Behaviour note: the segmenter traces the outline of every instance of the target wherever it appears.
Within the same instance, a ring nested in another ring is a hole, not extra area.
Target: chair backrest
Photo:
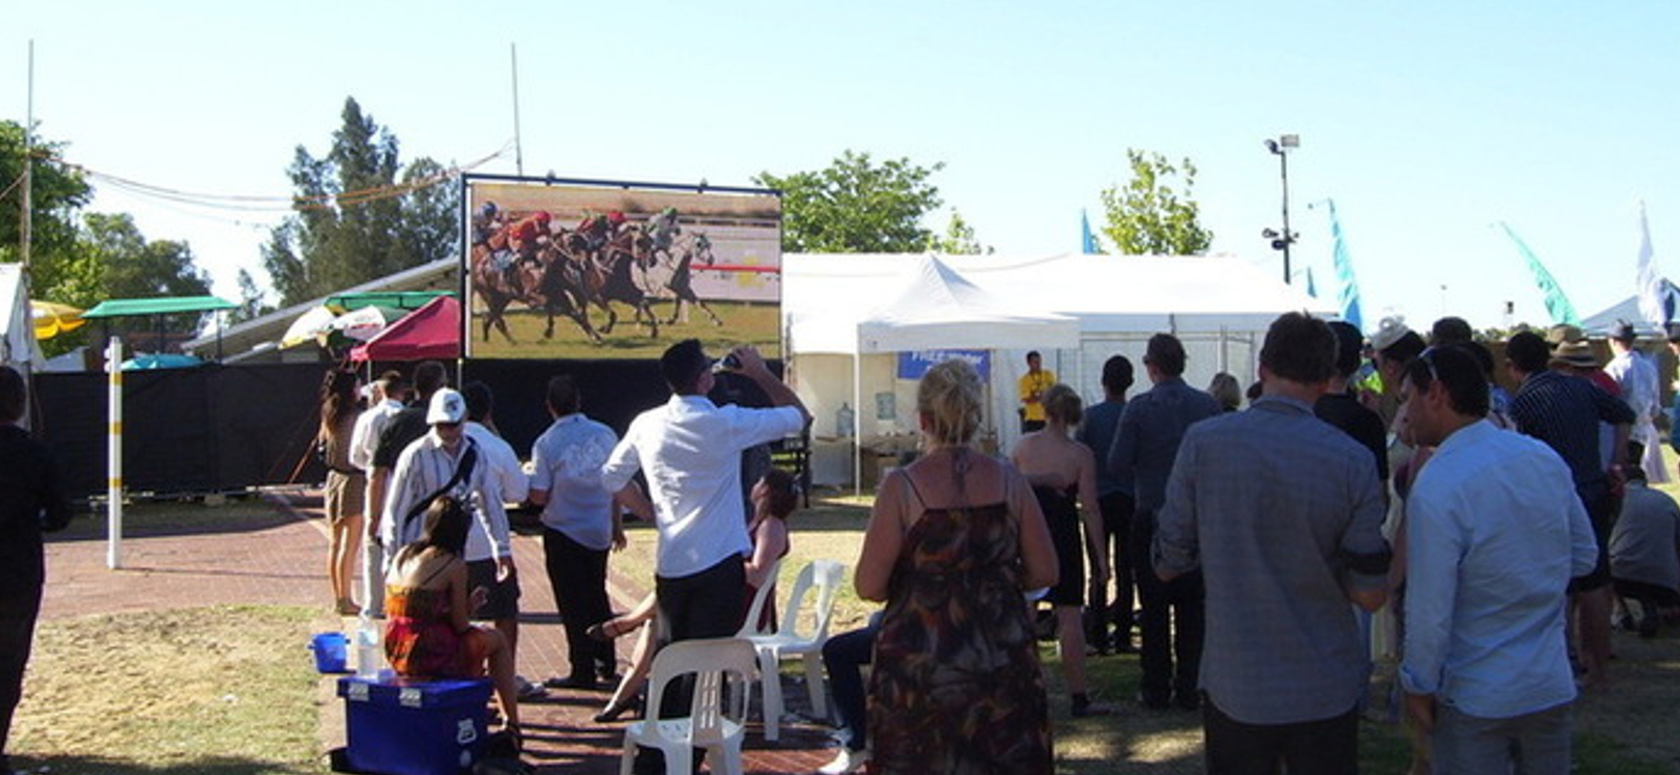
[[[686,742],[696,745],[705,745],[719,741],[727,735],[722,721],[731,720],[739,724],[745,720],[748,689],[756,667],[756,655],[751,643],[737,638],[682,640],[666,645],[655,656],[651,669],[647,720],[662,718],[661,708],[667,684],[686,675],[695,674],[693,698],[689,709],[690,737]]]
[[[842,562],[831,560],[813,560],[802,569],[789,596],[778,633],[792,637],[808,638],[797,630],[808,601],[812,606],[814,627],[808,639],[819,640],[826,638],[837,592],[844,578],[845,567]]]
[[[758,626],[762,619],[764,607],[771,602],[770,598],[776,586],[776,582],[783,562],[786,555],[775,560],[767,577],[767,581],[757,589],[745,619],[736,637],[740,637],[765,634],[767,633]]]

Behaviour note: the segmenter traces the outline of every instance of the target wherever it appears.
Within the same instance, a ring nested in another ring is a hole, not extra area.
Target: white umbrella
[[[332,330],[333,324],[337,316],[332,310],[324,306],[318,306],[307,311],[293,322],[282,336],[280,346],[285,349],[312,341]]]

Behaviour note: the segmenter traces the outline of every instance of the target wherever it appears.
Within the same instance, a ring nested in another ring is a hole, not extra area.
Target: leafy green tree
[[[1191,196],[1197,169],[1187,157],[1175,166],[1162,154],[1129,148],[1127,154],[1133,176],[1122,186],[1113,186],[1103,190],[1101,196],[1108,220],[1102,231],[1121,254],[1197,255],[1206,252],[1214,235],[1199,223],[1199,207]],[[1175,187],[1173,179],[1182,177],[1182,183]]]
[[[978,240],[974,228],[961,215],[957,210],[953,209],[944,236],[931,239],[928,249],[933,252],[948,254],[989,254],[995,251],[989,246],[982,246]]]
[[[456,255],[458,234],[458,188],[448,183],[444,168],[429,158],[419,158],[403,169],[396,136],[364,113],[354,98],[347,98],[329,152],[319,159],[299,145],[288,171],[295,188],[294,215],[272,230],[269,243],[262,249],[263,261],[283,306],[298,303],[431,261]]]
[[[92,190],[79,171],[54,162],[65,144],[37,139],[31,168],[33,175],[31,187],[31,282],[36,298],[68,302],[54,295],[58,286],[71,280],[76,249],[76,213],[92,198]],[[0,193],[0,256],[0,261],[17,262],[21,260],[21,206],[25,135],[23,125],[9,121],[0,121]]]
[[[237,275],[237,284],[240,296],[239,307],[230,313],[229,325],[240,323],[260,317],[274,311],[274,307],[266,301],[266,296],[257,285],[255,279],[248,270],[240,268]]]
[[[827,168],[778,176],[765,171],[754,178],[757,184],[783,191],[783,251],[847,253],[860,252],[917,252],[926,249],[935,235],[922,225],[922,217],[943,204],[937,188],[928,179],[945,166],[941,162],[926,168],[903,158],[874,163],[869,154],[847,150]]]

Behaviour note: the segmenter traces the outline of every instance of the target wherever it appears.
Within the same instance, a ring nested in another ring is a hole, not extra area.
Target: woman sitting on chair
[[[456,499],[445,496],[435,499],[425,513],[422,536],[397,551],[386,578],[386,614],[385,650],[390,663],[399,675],[445,678],[483,677],[487,665],[507,731],[518,746],[520,741],[518,712],[511,651],[498,630],[471,625],[467,615],[489,594],[482,586],[467,592],[467,568],[461,556],[471,523],[468,514]]]
[[[785,519],[798,506],[797,487],[791,474],[772,467],[753,487],[749,495],[754,509],[747,528],[754,548],[744,564],[747,586],[744,599],[749,606],[761,585],[772,585],[757,628],[761,631],[774,631],[776,619],[773,601],[775,579],[770,576],[778,561],[788,553],[790,545]],[[602,723],[615,721],[638,705],[638,698],[645,685],[656,647],[654,628],[649,627],[639,636],[630,660],[630,668],[623,677],[608,703],[593,719]],[[589,635],[600,640],[611,640],[635,631],[654,617],[657,610],[657,599],[649,593],[631,611],[588,628]],[[749,611],[742,611],[743,621]]]

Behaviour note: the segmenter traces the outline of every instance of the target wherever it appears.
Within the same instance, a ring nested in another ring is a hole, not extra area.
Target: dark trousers
[[[1199,570],[1179,576],[1165,583],[1154,572],[1150,552],[1155,530],[1155,514],[1139,510],[1132,523],[1130,552],[1136,571],[1137,589],[1141,604],[1140,626],[1142,638],[1140,658],[1142,673],[1141,690],[1146,704],[1162,705],[1168,702],[1173,691],[1184,697],[1194,696],[1197,687],[1204,632],[1204,591],[1202,575]]]
[[[1104,546],[1108,548],[1116,591],[1112,609],[1109,604],[1107,584],[1094,585],[1090,592],[1090,602],[1087,611],[1087,638],[1092,645],[1102,648],[1112,643],[1117,649],[1129,645],[1133,610],[1134,564],[1127,549],[1135,501],[1129,494],[1117,492],[1099,497],[1099,509],[1102,517]],[[1114,630],[1112,639],[1109,634],[1111,624]]]
[[[1338,716],[1322,720],[1274,725],[1247,724],[1231,718],[1219,710],[1212,698],[1202,702],[1207,771],[1211,775],[1277,775],[1283,765],[1291,775],[1340,775],[1357,772],[1357,715],[1353,708]]]
[[[693,639],[731,637],[739,630],[745,606],[744,593],[746,583],[743,558],[736,554],[698,573],[676,578],[656,576],[656,592],[660,614],[664,619],[672,642]],[[649,698],[650,704],[659,699],[660,718],[685,717],[690,713],[693,694],[693,676],[669,684],[662,698]],[[651,774],[665,772],[663,754],[658,749],[640,747],[634,762],[634,772]],[[693,772],[697,772],[704,756],[704,749],[695,749]]]
[[[866,691],[860,667],[872,663],[874,642],[879,628],[877,618],[872,618],[866,627],[832,636],[823,647],[822,656],[841,726],[847,733],[846,746],[852,751],[867,750],[867,722]]]
[[[21,699],[22,682],[31,650],[33,635],[41,601],[41,585],[37,582],[17,588],[0,589],[0,771],[10,772],[5,753],[13,714]]]
[[[587,636],[586,629],[612,617],[606,586],[608,551],[588,548],[559,531],[544,527],[543,534],[546,570],[565,630],[572,677],[594,681],[598,668],[601,675],[611,676],[617,671],[614,643],[597,641]]]

